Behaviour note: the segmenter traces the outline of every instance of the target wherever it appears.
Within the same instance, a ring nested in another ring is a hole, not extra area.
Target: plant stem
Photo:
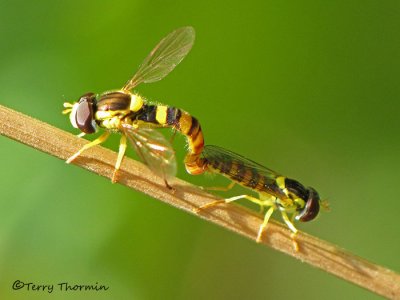
[[[325,241],[301,232],[296,235],[296,240],[299,247],[299,252],[294,249],[290,230],[285,226],[271,219],[261,243],[285,253],[311,265],[365,288],[375,293],[391,299],[400,299],[400,276],[394,272],[381,266],[369,262]],[[0,134],[61,159],[65,160],[88,142],[69,133],[0,105]],[[176,179],[170,183],[176,189],[174,194],[166,187],[163,180],[152,173],[144,164],[125,157],[119,175],[119,183],[146,194],[192,214],[194,209],[218,199],[217,198],[186,182]],[[198,216],[255,241],[259,227],[262,222],[262,217],[240,206],[232,204],[222,204],[209,209],[202,210]],[[87,150],[72,163],[100,175],[111,179],[117,154],[109,150],[99,146]]]

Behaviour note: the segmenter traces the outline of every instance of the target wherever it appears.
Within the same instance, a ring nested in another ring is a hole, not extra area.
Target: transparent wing
[[[128,124],[122,124],[122,130],[144,163],[156,174],[166,180],[175,177],[177,169],[175,156],[175,152],[170,144],[162,134],[151,128],[141,127],[136,128]]]
[[[202,153],[202,157],[207,161],[211,162],[230,163],[234,163],[241,166],[245,169],[255,170],[259,174],[269,179],[273,180],[280,175],[274,171],[263,166],[259,164],[240,155],[220,147],[213,145],[206,145]],[[228,169],[226,175],[233,177],[238,174],[234,173],[236,169],[231,168],[229,171]]]
[[[190,51],[193,45],[195,37],[195,30],[191,27],[182,27],[172,32],[162,39],[150,53],[143,62],[134,76],[125,85],[122,89],[125,90],[130,90],[132,89],[141,83],[151,83],[162,79],[174,69]]]

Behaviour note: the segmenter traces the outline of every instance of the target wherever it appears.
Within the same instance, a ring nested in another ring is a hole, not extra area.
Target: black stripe
[[[249,187],[254,188],[256,187],[259,181],[260,177],[259,173],[256,170],[252,169],[251,168],[252,174],[252,176],[248,184]]]
[[[109,104],[109,110],[115,111],[118,110],[125,110],[129,108],[129,106],[124,102],[115,101],[110,103]]]
[[[154,123],[158,123],[158,121],[156,119],[157,106],[150,106],[148,111],[147,114],[148,122]]]
[[[209,161],[210,164],[211,162],[212,168],[213,168],[217,170],[220,170],[219,165],[219,164],[218,160],[212,159],[214,160]]]
[[[181,130],[179,120],[180,122],[180,119],[182,115],[182,111],[180,109],[176,109],[177,111],[176,110],[175,122],[174,124],[177,130]]]
[[[129,94],[118,92],[110,92],[112,93],[108,93],[101,96],[102,99],[121,99],[125,101],[129,101],[131,97]]]
[[[131,100],[131,96],[128,94],[123,93],[119,92],[114,92],[110,93],[101,95],[97,103],[97,106],[99,111],[103,111],[112,110],[112,111],[119,110],[125,110],[129,109],[130,104]]]
[[[276,182],[276,181],[271,179],[264,176],[264,185],[262,190],[270,194],[279,196],[282,195],[284,196],[285,195],[279,187]]]
[[[199,124],[197,132],[196,132],[191,136],[193,141],[196,140],[197,137],[202,131],[200,124]]]
[[[192,116],[192,121],[191,126],[187,134],[188,136],[192,135],[193,131],[197,129],[198,126],[199,128],[199,123],[197,119],[193,117]],[[197,133],[196,134],[197,136]],[[194,137],[193,138],[194,140]]]
[[[112,99],[114,100],[110,100],[104,101],[102,100],[97,103],[97,110],[100,111],[107,111],[111,110],[112,111],[121,110],[125,110],[129,109],[129,104],[123,102],[119,102],[118,99]]]
[[[167,110],[167,124],[170,125],[174,125],[176,121],[176,117],[178,109],[174,107],[168,107]]]
[[[225,174],[230,174],[230,172],[232,168],[232,161],[230,160],[226,161],[224,161],[221,166],[221,172]]]
[[[138,120],[145,121],[143,122],[148,122],[158,124],[156,117],[157,106],[153,105],[147,105],[143,107],[143,113],[142,113],[138,116]]]
[[[242,164],[239,162],[238,161],[236,165],[237,167],[236,174],[233,174],[231,178],[239,182],[242,182],[246,171],[246,169],[243,164]]]

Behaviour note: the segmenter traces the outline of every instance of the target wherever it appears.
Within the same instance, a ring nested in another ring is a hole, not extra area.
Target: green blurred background
[[[64,100],[72,100],[89,91],[100,92],[122,86],[157,42],[175,28],[191,24],[196,30],[196,42],[190,54],[167,78],[157,83],[139,86],[138,91],[150,100],[177,106],[193,114],[201,121],[207,143],[221,145],[315,188],[330,201],[332,211],[307,224],[297,224],[300,229],[345,248],[369,260],[400,272],[399,210],[400,202],[398,195],[400,155],[399,129],[400,1],[231,1],[226,3],[213,1],[10,1],[0,0],[0,103],[68,131],[77,133],[61,113]],[[0,247],[0,295],[2,299],[242,299],[288,299],[306,296],[310,299],[374,299],[380,297],[294,259],[241,237],[153,199],[6,138],[0,137],[1,174]],[[73,284],[105,284],[111,288],[106,292],[47,292],[12,291],[12,283],[17,280],[39,284],[66,282]],[[180,137],[174,140],[180,165],[179,177],[201,185],[227,184],[227,180],[205,176],[191,177],[183,171],[185,141]],[[114,137],[105,146],[117,150],[118,138]]]

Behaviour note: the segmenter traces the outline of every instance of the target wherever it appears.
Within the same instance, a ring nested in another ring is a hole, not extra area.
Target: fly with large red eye
[[[320,208],[320,199],[319,195],[316,190],[310,187],[306,190],[308,190],[308,198],[305,205],[303,209],[296,217],[296,219],[303,222],[307,222],[312,220],[318,215]]]
[[[96,98],[94,93],[88,93],[80,97],[76,111],[75,117],[75,121],[77,126],[80,130],[86,134],[90,134],[96,132],[96,124],[94,119],[94,115],[96,106]]]

